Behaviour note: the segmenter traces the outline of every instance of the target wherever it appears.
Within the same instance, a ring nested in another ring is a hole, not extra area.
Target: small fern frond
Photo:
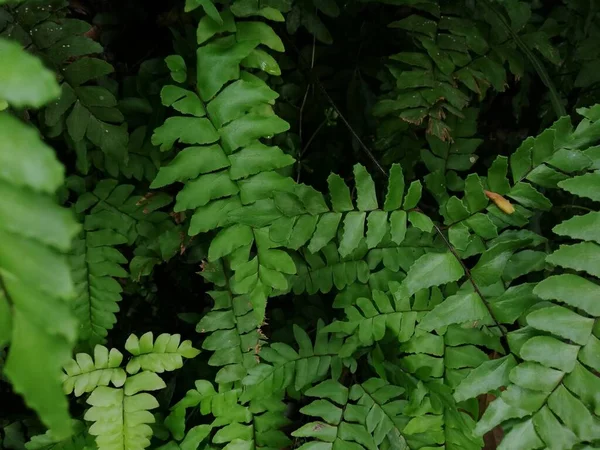
[[[76,397],[92,392],[97,386],[108,386],[110,383],[116,387],[121,387],[125,382],[127,376],[124,370],[120,367],[124,356],[118,350],[114,349],[109,350],[105,347],[97,344],[94,349],[94,358],[85,353],[78,353],[64,368],[65,373],[63,376],[63,388],[66,394],[74,393]]]
[[[128,374],[135,374],[142,370],[158,373],[180,369],[183,365],[183,358],[194,358],[201,352],[193,347],[191,341],[187,340],[181,342],[181,336],[177,334],[171,335],[164,333],[158,336],[156,340],[154,341],[152,332],[147,332],[138,339],[136,335],[132,334],[125,343],[125,349],[133,355],[126,367]]]
[[[165,383],[155,373],[145,371],[127,378],[123,387],[119,389],[103,386],[99,386],[92,392],[86,402],[92,407],[85,412],[84,419],[93,423],[89,429],[89,433],[96,437],[96,442],[99,450],[145,449],[150,445],[150,438],[153,433],[149,424],[156,422],[151,410],[159,406],[157,400],[150,394],[144,391],[154,391],[166,387]]]

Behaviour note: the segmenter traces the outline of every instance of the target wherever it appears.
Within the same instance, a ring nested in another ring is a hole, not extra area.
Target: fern
[[[56,204],[52,196],[63,182],[64,172],[52,149],[42,142],[37,132],[7,112],[0,112],[0,158],[3,169],[0,175],[0,188],[2,192],[0,203],[2,245],[0,251],[0,346],[11,344],[3,371],[18,393],[24,396],[27,404],[37,411],[41,419],[57,437],[68,436],[71,426],[67,402],[60,389],[60,368],[68,359],[77,334],[77,321],[71,312],[68,302],[73,298],[74,288],[64,253],[70,249],[72,238],[80,229],[70,213]],[[14,68],[8,71],[5,64],[0,72],[0,97],[13,106],[40,106],[58,95],[59,89],[51,72],[44,68],[36,58],[24,52],[18,44],[0,38],[0,55]],[[32,348],[40,352],[35,360],[29,356]]]

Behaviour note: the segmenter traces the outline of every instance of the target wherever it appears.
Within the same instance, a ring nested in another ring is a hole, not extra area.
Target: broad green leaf
[[[202,100],[208,101],[215,96],[228,81],[235,80],[240,77],[240,62],[249,55],[252,50],[256,47],[257,41],[236,42],[233,36],[222,38],[201,47],[197,50],[197,84]]]
[[[0,67],[0,98],[19,108],[26,107],[38,108],[59,97],[61,93],[60,87],[56,80],[56,76],[51,71],[47,69],[37,57],[28,53],[16,42],[0,39],[0,60],[4,62]]]
[[[469,174],[465,181],[465,197],[469,211],[472,213],[479,211],[485,208],[488,203],[488,199],[484,192],[482,182],[477,174]]]
[[[64,70],[64,76],[72,86],[78,86],[90,81],[115,72],[113,66],[101,59],[88,57],[83,57],[67,65]]]
[[[207,15],[201,18],[198,25],[197,32],[196,31],[198,45],[202,44],[211,38],[217,33],[228,32],[232,33],[236,31],[236,25],[230,10],[226,8],[220,15],[222,22],[216,21]]]
[[[562,274],[548,277],[537,284],[533,292],[542,299],[549,300],[557,300],[584,311],[591,315],[596,317],[600,316],[600,304],[597,300],[600,295],[600,286],[595,283],[577,275],[569,274]]]
[[[387,194],[385,199],[384,206],[384,211],[391,211],[399,209],[402,205],[404,194],[405,183],[402,168],[400,164],[393,164],[390,171]]]
[[[548,406],[567,427],[572,430],[581,440],[590,441],[597,439],[600,434],[600,424],[595,416],[593,416],[582,402],[574,396],[561,384],[548,398]]]
[[[426,215],[420,212],[416,211],[409,211],[408,216],[408,221],[415,227],[426,233],[430,233],[433,229],[434,225],[431,219]]]
[[[540,411],[533,416],[533,423],[538,434],[547,446],[551,446],[557,449],[564,450],[568,450],[574,448],[579,441],[577,437],[574,433],[558,421],[556,417],[546,405]]]
[[[472,276],[479,285],[484,286],[489,286],[497,282],[500,278],[505,269],[505,267],[515,250],[529,243],[529,241],[522,239],[513,239],[499,242],[492,246],[482,254],[477,263],[471,271]]]
[[[391,238],[397,245],[401,244],[404,240],[406,235],[407,227],[407,215],[406,211],[402,210],[397,210],[392,212],[389,219],[390,223]]]
[[[512,355],[508,355],[502,358],[485,362],[470,372],[460,383],[454,390],[454,397],[456,401],[460,402],[494,390],[507,385],[509,381],[509,374],[516,365],[516,361]]]
[[[331,241],[336,236],[339,224],[342,217],[342,213],[326,213],[321,216],[316,227],[316,230],[309,244],[308,249],[311,253],[315,253],[321,249]]]
[[[552,264],[580,271],[583,271],[600,278],[600,246],[591,242],[584,242],[572,245],[562,245],[553,253],[547,257],[546,261]]]
[[[214,124],[219,127],[242,116],[256,106],[267,103],[270,103],[278,97],[278,94],[267,86],[263,81],[247,81],[242,79],[234,82],[227,86],[209,103],[207,108]]]
[[[513,368],[509,375],[510,381],[523,388],[538,391],[547,392],[551,392],[562,380],[564,373],[558,370],[550,368],[534,362],[524,362]]]
[[[214,261],[229,254],[240,247],[251,244],[254,240],[254,236],[251,228],[244,225],[233,225],[220,231],[211,242],[208,255],[210,261]]]
[[[233,153],[237,148],[248,146],[258,139],[272,136],[287,131],[290,125],[287,122],[275,115],[270,115],[266,116],[255,112],[251,112],[229,123],[219,130],[221,137],[224,150],[229,154]]]
[[[164,106],[172,106],[172,107],[183,114],[187,114],[199,117],[205,117],[206,112],[203,104],[196,94],[192,92],[173,85],[165,85],[161,91],[161,100]]]
[[[498,448],[500,450],[511,450],[517,448],[525,450],[532,450],[540,448],[544,445],[542,441],[539,437],[534,428],[533,421],[530,419],[523,422],[516,424],[504,437]]]
[[[550,209],[552,206],[551,202],[542,194],[529,184],[523,182],[519,182],[505,195],[517,201],[527,208],[540,209],[545,211]]]
[[[422,190],[422,186],[420,181],[416,180],[411,183],[404,199],[403,208],[405,210],[412,209],[416,207],[421,198]]]
[[[558,185],[559,187],[571,193],[580,197],[585,197],[596,201],[600,201],[600,173],[595,172],[593,173],[589,173],[562,181]]]
[[[278,147],[272,146],[272,147],[256,142],[228,156],[231,163],[230,175],[233,180],[247,177],[264,171],[273,170],[289,166],[295,162],[293,157],[285,153]]]
[[[594,241],[600,245],[600,212],[591,212],[584,215],[572,217],[571,219],[565,221],[554,227],[552,231],[559,235],[568,236],[574,239],[578,239],[588,241]]]
[[[279,37],[272,28],[272,27],[263,22],[243,21],[237,23],[237,27],[236,38],[238,42],[249,41],[254,41],[266,46],[275,51],[282,52],[285,50],[283,43]]]
[[[179,193],[176,198],[176,203],[174,207],[175,212],[180,212],[189,209],[193,209],[207,204],[212,200],[237,194],[239,191],[238,187],[230,178],[227,170],[219,172],[203,175],[192,181],[189,181]]]
[[[368,248],[374,248],[381,242],[385,235],[388,230],[388,216],[387,212],[383,211],[372,211],[368,214],[367,223],[367,238],[366,240]]]
[[[205,118],[181,117],[169,117],[161,127],[156,128],[152,136],[152,144],[160,147],[160,151],[166,151],[171,149],[177,141],[184,144],[210,144],[219,140],[219,135],[209,120]]]
[[[183,182],[195,178],[199,175],[218,170],[229,166],[229,161],[227,157],[220,146],[215,144],[207,147],[189,147],[178,153],[175,157],[168,165],[161,167],[156,177],[150,187],[156,189],[177,182]]]
[[[567,344],[555,338],[548,336],[535,336],[528,340],[520,349],[520,355],[524,360],[538,362],[545,366],[558,369],[567,372],[572,371],[575,365],[579,348],[578,346]]]
[[[171,72],[171,76],[173,80],[179,83],[185,82],[187,78],[187,69],[185,61],[182,56],[178,55],[170,55],[165,58],[165,62],[167,66]]]
[[[352,211],[354,207],[351,200],[350,191],[343,179],[338,174],[331,174],[327,179],[333,211],[339,212]]]
[[[536,329],[549,332],[553,334],[582,345],[586,344],[594,326],[594,320],[589,318],[584,317],[568,309],[561,306],[551,306],[546,308],[538,309],[528,314],[526,319],[528,324]]]
[[[358,164],[354,166],[354,172],[357,195],[357,206],[360,211],[369,211],[377,209],[378,207],[375,185],[370,175],[364,166]]]
[[[258,48],[251,50],[248,56],[241,61],[241,67],[259,70],[273,76],[281,76],[281,69],[275,59],[268,53]]]
[[[448,283],[459,280],[464,274],[463,267],[453,254],[449,252],[443,253],[427,253],[415,261],[408,272],[406,277],[402,282],[399,295],[408,297],[420,290]]]
[[[495,193],[502,195],[506,194],[510,189],[510,185],[507,178],[508,160],[505,156],[498,156],[494,161],[488,171],[487,182],[490,190]]]
[[[47,193],[53,193],[63,182],[64,167],[57,159],[53,150],[40,139],[39,134],[34,128],[30,128],[7,112],[0,112],[0,156],[0,179],[5,181],[15,186],[25,187]]]
[[[490,307],[496,319],[501,323],[507,323],[512,324],[531,307],[540,301],[534,290],[535,284],[531,283],[524,283],[509,287],[503,294],[497,297],[488,299]]]
[[[344,257],[348,255],[354,251],[364,236],[364,229],[366,214],[365,212],[355,212],[353,211],[346,214],[346,217],[344,218],[343,233],[339,248],[340,255]]]
[[[491,323],[491,318],[487,309],[478,294],[474,293],[459,294],[448,297],[431,311],[425,315],[419,325],[420,328],[426,331],[431,331],[452,324],[459,324],[467,322],[474,323],[480,322]]]
[[[186,0],[185,8],[185,12],[189,12],[199,7],[202,7],[207,16],[217,23],[222,25],[223,21],[217,9],[213,4],[212,0]]]

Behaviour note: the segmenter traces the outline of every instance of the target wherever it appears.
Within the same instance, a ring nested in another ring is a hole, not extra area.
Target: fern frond
[[[56,204],[54,195],[64,182],[64,169],[51,148],[44,144],[37,131],[6,112],[0,112],[0,239],[0,346],[10,345],[3,372],[13,385],[15,391],[23,396],[27,405],[36,411],[44,424],[50,428],[58,440],[70,435],[71,427],[68,405],[60,386],[60,369],[67,362],[76,339],[78,325],[68,303],[74,296],[74,287],[64,253],[69,251],[72,239],[80,230],[71,213]],[[16,106],[39,106],[58,95],[59,89],[53,74],[42,66],[38,59],[27,53],[16,43],[0,39],[4,65],[12,69],[0,71],[0,99]],[[34,359],[30,354],[33,347],[38,353]]]
[[[152,332],[147,332],[138,339],[136,335],[132,334],[125,343],[125,349],[134,356],[128,363],[126,369],[129,374],[134,374],[142,370],[146,370],[158,373],[175,370],[183,366],[183,358],[194,358],[201,352],[193,347],[191,341],[187,340],[181,342],[181,336],[177,334],[171,335],[164,333],[158,336],[156,340],[154,341]]]
[[[521,449],[552,445],[558,448],[574,448],[578,443],[596,441],[600,435],[597,403],[590,394],[599,388],[593,371],[600,367],[596,354],[600,346],[594,332],[598,312],[590,301],[590,296],[598,289],[597,274],[593,261],[600,255],[600,250],[594,238],[595,210],[583,216],[576,216],[557,225],[553,230],[558,234],[574,238],[580,242],[563,245],[545,258],[557,273],[535,284],[516,286],[512,289],[523,293],[504,294],[504,305],[513,311],[505,316],[512,321],[522,316],[527,326],[507,335],[512,354],[498,361],[485,362],[456,386],[454,396],[458,400],[473,397],[481,393],[507,386],[488,408],[475,429],[480,435],[500,424],[505,424],[508,429],[502,444],[508,448]],[[533,183],[546,187],[560,188],[575,195],[588,198],[595,188],[595,184],[587,182],[588,168],[592,169],[592,160],[585,158],[585,151],[579,151],[598,137],[593,127],[598,118],[592,110],[581,110],[585,118],[573,132],[567,119],[561,119],[555,125],[512,156],[514,178],[529,178]],[[515,310],[515,301],[519,296],[523,298],[534,298],[525,306]],[[543,170],[530,169],[537,162],[544,162],[549,156],[550,160]],[[553,166],[561,170],[559,180],[555,178]],[[579,273],[562,273],[561,268]],[[537,173],[539,177],[532,177],[530,173]]]
[[[110,383],[116,387],[121,387],[125,383],[127,375],[124,370],[120,367],[123,359],[122,353],[115,349],[108,350],[105,346],[96,345],[94,349],[94,358],[85,353],[78,353],[64,368],[65,374],[63,374],[63,388],[66,394],[74,393],[76,397],[92,392],[97,386],[109,386]]]
[[[344,362],[338,354],[342,344],[342,340],[334,337],[328,339],[325,334],[319,334],[324,325],[320,320],[317,327],[317,337],[314,346],[306,332],[294,324],[293,331],[299,347],[298,353],[291,347],[283,343],[273,343],[267,347],[263,347],[260,352],[260,357],[265,363],[259,364],[248,371],[248,375],[242,380],[245,390],[241,400],[249,400],[256,399],[280,392],[293,385],[295,390],[299,391],[325,377],[330,373],[333,379],[339,379]]]
[[[89,429],[89,433],[96,437],[96,442],[99,450],[143,449],[149,447],[152,430],[148,424],[154,423],[155,419],[150,410],[159,407],[157,400],[150,394],[143,391],[154,391],[166,387],[165,383],[154,373],[145,371],[127,378],[122,388],[114,388],[103,386],[99,386],[92,392],[86,402],[92,407],[85,412],[84,419],[93,423]]]

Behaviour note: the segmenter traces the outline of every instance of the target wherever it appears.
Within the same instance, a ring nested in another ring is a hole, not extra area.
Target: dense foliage
[[[346,450],[595,449],[600,443],[600,4],[581,0],[543,3],[517,0],[176,0],[159,3],[98,0],[0,0],[0,449],[24,450],[261,449]]]

